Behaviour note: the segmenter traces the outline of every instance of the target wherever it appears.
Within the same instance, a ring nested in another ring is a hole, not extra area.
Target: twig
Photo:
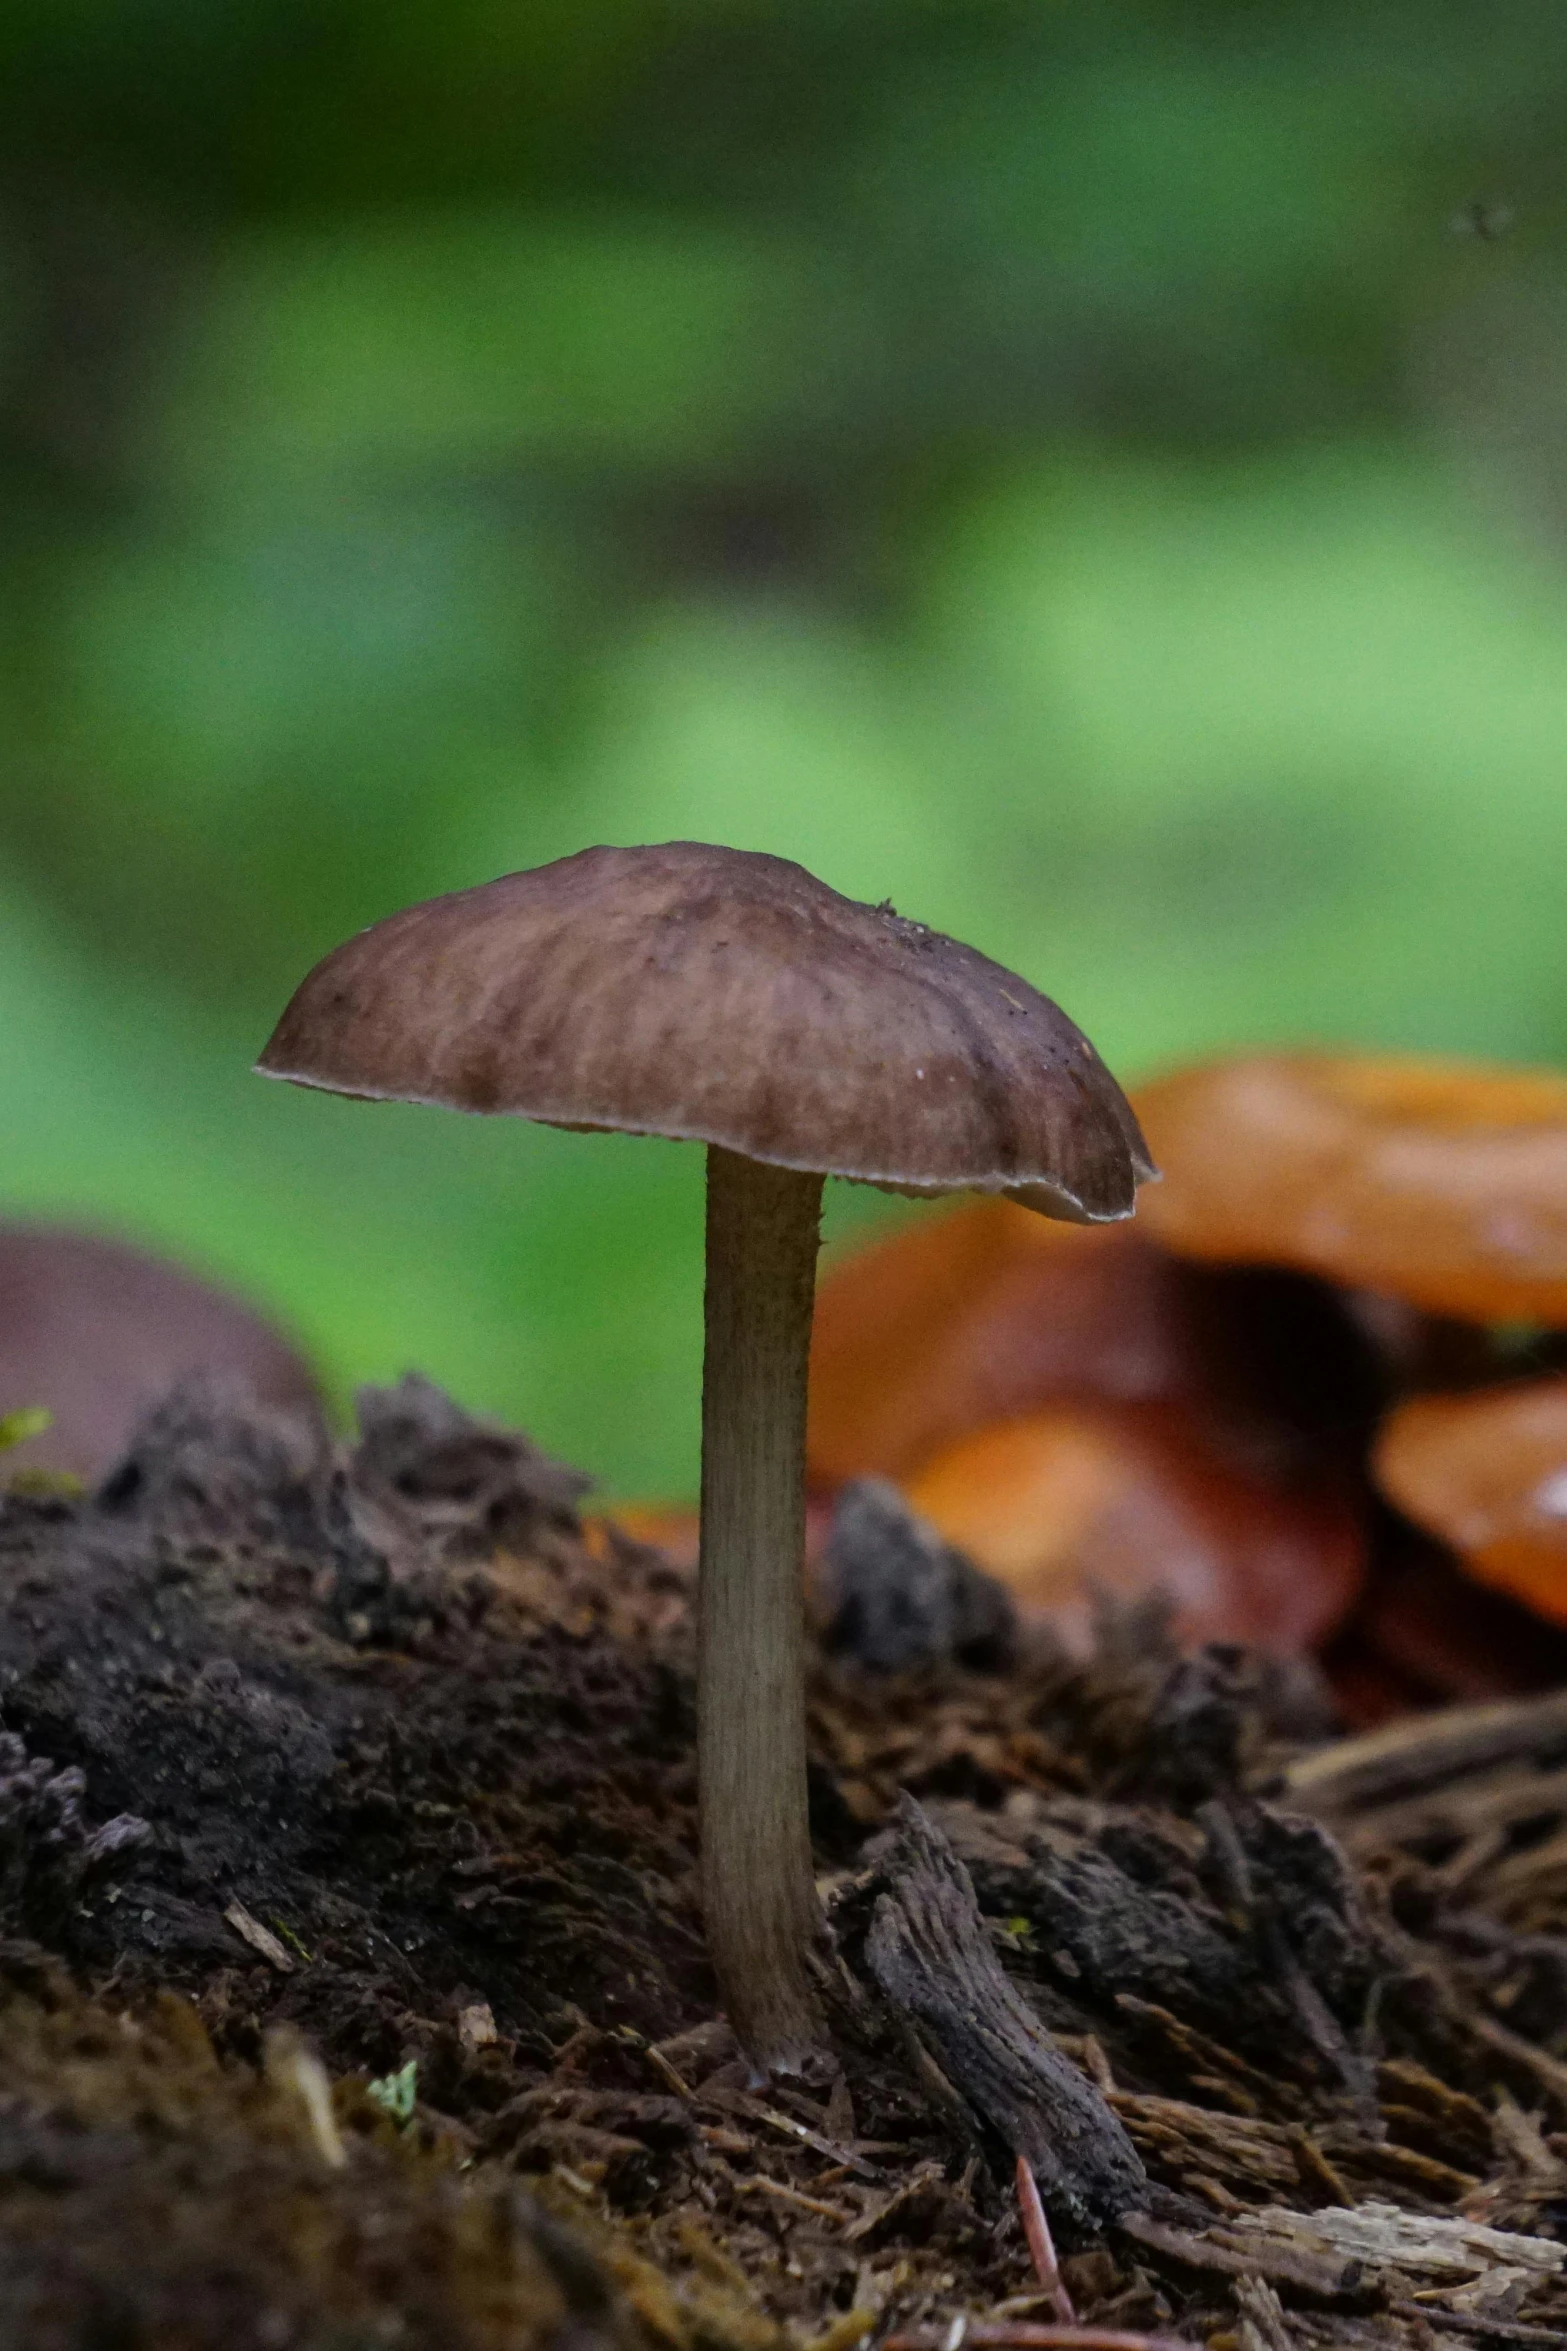
[[[1327,2303],[1359,2294],[1365,2286],[1365,2265],[1361,2261],[1268,2244],[1265,2240],[1219,2242],[1217,2229],[1200,2237],[1156,2222],[1145,2214],[1126,2213],[1117,2224],[1123,2234],[1155,2254],[1201,2271],[1212,2271],[1233,2277],[1261,2276],[1290,2285]]]
[[[828,2221],[840,2227],[852,2222],[856,2216],[844,2208],[806,2194],[760,2173],[738,2183],[738,2193],[764,2193],[792,2207]]]
[[[1099,2226],[1147,2198],[1147,2175],[1129,2137],[1098,2090],[1062,2053],[1001,1967],[966,1871],[946,1837],[906,1793],[893,1826],[875,1846],[871,1922],[863,1946],[863,1964],[888,2002],[907,2019],[955,2089],[1029,2165],[1037,2184],[1059,2217]]]
[[[293,1973],[295,1962],[278,1938],[235,1898],[222,1913],[225,1923],[246,1943],[278,1972],[284,1974]]]
[[[1032,2170],[1025,2157],[1019,2153],[1016,2160],[1016,2181],[1024,2233],[1037,2277],[1054,2304],[1058,2320],[1067,2325],[1075,2324],[1076,2314],[1060,2270],[1048,2222]]]
[[[1184,2338],[1087,2325],[1014,2322],[998,2323],[979,2322],[968,2326],[961,2341],[973,2351],[1196,2351],[1196,2347]],[[938,2330],[918,2330],[887,2336],[881,2351],[942,2351],[949,2337]]]
[[[747,2102],[741,2111],[834,2163],[842,2165],[862,2178],[880,2184],[889,2177],[885,2170],[871,2163],[851,2149],[770,2107]]]
[[[656,2045],[644,2042],[640,2052],[672,2093],[687,2103],[692,2102],[693,2092],[679,2072]]]
[[[1445,2311],[1414,2302],[1402,2301],[1388,2305],[1391,2315],[1407,2319],[1419,2318],[1435,2328],[1530,2346],[1553,2346],[1559,2351],[1567,2342],[1567,2332],[1502,2318],[1487,2318],[1474,2313]]]
[[[1485,2044],[1530,2072],[1540,2087],[1547,2091],[1559,2107],[1567,2108],[1567,2065],[1486,2014],[1477,2013],[1464,2019],[1468,2029]]]
[[[1434,1715],[1402,1719],[1391,1726],[1328,1746],[1293,1764],[1284,1774],[1284,1797],[1294,1808],[1324,1815],[1359,1811],[1468,1774],[1494,1768],[1522,1756],[1548,1752],[1567,1744],[1567,1693],[1553,1693],[1542,1698],[1448,1709]]]

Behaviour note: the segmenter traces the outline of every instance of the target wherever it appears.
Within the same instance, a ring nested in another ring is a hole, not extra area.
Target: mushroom
[[[1373,1471],[1384,1493],[1412,1522],[1448,1543],[1475,1577],[1513,1596],[1556,1624],[1567,1625],[1567,1376],[1507,1384],[1465,1395],[1412,1397],[1389,1415],[1374,1446]]]
[[[1318,1645],[1345,1616],[1360,1584],[1363,1543],[1358,1517],[1341,1481],[1281,1480],[1257,1464],[1230,1457],[1202,1413],[1183,1403],[1117,1404],[1080,1396],[971,1433],[936,1453],[907,1483],[909,1503],[944,1539],[1004,1584],[1025,1615],[1046,1618],[1079,1654],[1089,1650],[1099,1596],[1131,1604],[1161,1592],[1172,1605],[1176,1630],[1185,1640],[1243,1642],[1282,1655]]]
[[[1484,1325],[1517,1320],[1567,1327],[1567,1077],[1451,1061],[1299,1053],[1233,1060],[1181,1071],[1141,1089],[1135,1100],[1166,1179],[1144,1211],[1149,1233],[1174,1252],[1203,1260],[1287,1265],[1446,1316]]]
[[[1184,1267],[1143,1246],[1133,1227],[1094,1230],[1049,1222],[993,1197],[927,1216],[830,1264],[819,1287],[812,1345],[807,1461],[813,1486],[829,1487],[864,1474],[900,1478],[943,1442],[1064,1392],[1156,1393],[1166,1388],[1185,1332],[1173,1293],[1189,1278]]]
[[[1162,1591],[1174,1604],[1178,1629],[1187,1640],[1243,1640],[1283,1653],[1316,1645],[1339,1623],[1359,1583],[1366,1549],[1358,1467],[1379,1392],[1367,1343],[1327,1287],[1292,1272],[1198,1266],[1174,1258],[1131,1226],[1093,1230],[1046,1223],[1000,1200],[976,1200],[927,1218],[842,1260],[822,1281],[813,1342],[808,1463],[817,1486],[874,1474],[900,1479],[943,1535],[1006,1584],[1018,1604],[1082,1647],[1090,1632],[1096,1589],[1129,1601]]]
[[[1567,1628],[1554,1627],[1512,1594],[1476,1579],[1443,1542],[1390,1513],[1374,1574],[1346,1629],[1333,1641],[1324,1660],[1325,1674],[1345,1722],[1360,1728],[1438,1705],[1488,1700],[1562,1687],[1567,1681]]]
[[[1222,1448],[1285,1476],[1337,1474],[1359,1449],[1378,1397],[1371,1350],[1350,1316],[1327,1287],[1290,1272],[1198,1266],[1176,1259],[1132,1226],[1093,1230],[1046,1223],[1000,1199],[966,1202],[838,1260],[820,1284],[812,1348],[808,1464],[814,1489],[868,1474],[902,1478],[948,1442],[1059,1400],[1182,1403]]]
[[[707,1146],[706,1288],[698,1632],[699,1794],[706,1929],[721,1993],[738,2036],[761,2066],[793,2066],[821,2037],[806,1966],[817,1913],[806,1812],[802,1575],[805,1409],[820,1196],[825,1173],[920,1194],[970,1189],[1009,1195],[1049,1216],[1092,1222],[1126,1217],[1151,1166],[1130,1108],[1088,1041],[1046,997],[978,953],[894,912],[844,899],[794,864],[764,855],[681,842],[644,848],[601,847],[405,910],[337,948],[302,983],[262,1056],[263,1073],[348,1094],[516,1114],[574,1129],[609,1129],[698,1140]]]
[[[23,1464],[95,1482],[118,1460],[138,1421],[179,1382],[194,1374],[212,1374],[246,1388],[260,1403],[319,1411],[319,1394],[309,1367],[281,1334],[241,1299],[171,1262],[118,1241],[64,1228],[0,1226],[0,1414],[42,1406],[49,1426],[26,1442]]]

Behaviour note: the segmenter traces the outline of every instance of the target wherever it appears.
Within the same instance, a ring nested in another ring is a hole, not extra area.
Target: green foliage
[[[400,2070],[370,2081],[367,2086],[367,2095],[401,2126],[412,2120],[416,2108],[418,2067],[416,2060],[409,2060]]]
[[[291,985],[319,952],[394,905],[599,840],[698,835],[772,849],[971,938],[1059,995],[1123,1070],[1256,1039],[1330,1039],[1552,1058],[1567,1052],[1558,880],[1567,851],[1559,390],[1567,365],[1560,21],[1519,0],[1491,10],[1043,5],[609,0],[564,4],[28,0],[0,28],[0,117],[14,168],[0,204],[0,1071],[9,1206],[128,1229],[248,1288],[297,1327],[339,1390],[415,1363],[626,1489],[690,1487],[696,1432],[701,1167],[693,1151],[335,1102],[257,1083],[247,1067]],[[1518,215],[1501,242],[1452,232],[1460,207],[1494,193]],[[898,1209],[846,1193],[828,1211],[835,1236]]]

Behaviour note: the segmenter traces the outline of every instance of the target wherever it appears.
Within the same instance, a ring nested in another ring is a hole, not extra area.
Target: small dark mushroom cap
[[[705,844],[599,848],[415,906],[380,922],[325,957],[299,988],[258,1064],[263,1073],[347,1094],[521,1115],[545,1123],[701,1140],[760,1161],[920,1193],[1003,1192],[1059,1218],[1098,1223],[1130,1214],[1137,1182],[1154,1172],[1132,1110],[1092,1046],[1054,1003],[984,956],[891,910],[845,899],[790,861]]]
[[[181,1381],[202,1375],[243,1388],[264,1405],[318,1413],[319,1393],[309,1367],[282,1334],[243,1300],[169,1261],[106,1237],[60,1228],[0,1225],[0,1414],[27,1407],[47,1408],[52,1425],[15,1455],[17,1466],[63,1471],[94,1481],[118,1460],[139,1421]]]

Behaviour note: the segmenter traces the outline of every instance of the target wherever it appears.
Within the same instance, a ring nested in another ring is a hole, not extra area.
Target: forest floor
[[[577,1518],[581,1480],[414,1381],[365,1399],[354,1445],[190,1391],[174,1397],[96,1498],[9,1492],[0,1517],[0,2342],[19,2351],[598,2351],[752,2351],[1046,2343],[1158,2337],[1240,2351],[1312,2346],[1567,2343],[1567,1699],[1548,1695],[1334,1740],[1310,1679],[1228,1650],[1181,1657],[1152,1617],[1108,1622],[1088,1664],[1033,1636],[998,1641],[984,1673],[939,1652],[896,1676],[817,1650],[811,1687],[812,1821],[828,1921],[817,1977],[834,2053],[815,2075],[757,2083],[718,2013],[696,1898],[690,1579],[666,1557]],[[1038,2275],[1020,2208],[1019,2155],[1040,2185],[1062,2259],[1059,2286]]]

